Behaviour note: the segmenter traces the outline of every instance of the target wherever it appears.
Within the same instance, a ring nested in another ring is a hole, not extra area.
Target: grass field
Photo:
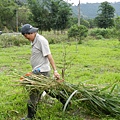
[[[120,81],[120,42],[116,40],[92,40],[84,42],[82,43],[84,44],[77,45],[73,42],[74,43],[66,43],[56,44],[50,45],[52,53],[56,63],[57,69],[61,75],[61,72],[64,67],[65,69],[65,80],[71,83],[76,84],[80,82],[84,83],[85,84],[94,84],[100,86],[105,86],[109,84],[112,84],[117,81]],[[19,80],[20,76],[17,76],[16,73],[20,73],[22,75],[26,73],[31,71],[31,67],[29,61],[30,56],[31,52],[31,46],[29,45],[23,45],[25,46],[18,47],[0,48],[0,102],[0,120],[21,120],[19,119],[27,114],[26,104],[28,98],[28,94],[25,90],[25,89],[19,86],[15,86],[16,82],[15,81]],[[108,116],[104,116],[96,115],[92,113],[86,113],[84,109],[78,108],[78,107],[74,105],[72,109],[63,113],[61,107],[62,107],[60,103],[58,101],[54,100],[54,102],[50,104],[47,103],[49,103],[48,99],[44,102],[48,102],[45,104],[43,101],[42,103],[38,105],[38,111],[36,116],[37,118],[41,115],[42,120],[94,120],[117,120],[120,118],[113,118]],[[120,88],[118,88],[119,93],[120,92]],[[51,74],[52,76],[52,72],[51,70]]]

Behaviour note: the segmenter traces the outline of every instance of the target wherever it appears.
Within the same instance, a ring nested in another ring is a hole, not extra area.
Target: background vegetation
[[[43,35],[47,37],[49,41],[53,38],[61,43],[51,44],[50,45],[53,56],[56,62],[57,68],[60,74],[63,68],[65,69],[65,80],[73,84],[77,84],[81,82],[86,85],[96,85],[100,87],[106,86],[110,84],[114,84],[115,82],[120,80],[120,73],[119,75],[120,67],[120,42],[116,39],[104,39],[98,40],[86,39],[82,44],[78,44],[76,50],[76,42],[74,41],[68,42],[67,35],[54,35],[53,33],[49,34],[45,32]],[[0,109],[0,116],[1,120],[18,120],[22,117],[26,115],[26,103],[28,98],[28,94],[24,88],[15,85],[20,78],[20,76],[26,74],[26,73],[31,71],[31,67],[29,62],[31,45],[24,45],[24,41],[22,45],[20,42],[20,46],[13,46],[5,48],[1,47],[0,50],[0,85],[1,83],[0,91],[0,95],[3,97],[0,97],[1,104]],[[91,112],[87,111],[81,107],[81,108],[74,104],[72,105],[70,110],[66,111],[64,115],[62,111],[62,106],[57,100],[47,97],[45,100],[41,101],[38,108],[38,112],[36,116],[39,119],[38,117],[41,116],[43,120],[50,120],[48,119],[57,120],[73,120],[71,119],[80,120],[88,119],[103,120],[118,120],[119,116],[113,118],[109,116],[97,115]],[[20,38],[26,41],[21,35],[13,38]],[[115,89],[119,92],[119,83]],[[52,72],[51,75],[52,78]]]

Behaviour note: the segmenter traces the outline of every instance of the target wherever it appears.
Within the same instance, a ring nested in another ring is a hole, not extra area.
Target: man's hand
[[[60,74],[56,71],[54,71],[54,76],[58,81],[60,78]]]

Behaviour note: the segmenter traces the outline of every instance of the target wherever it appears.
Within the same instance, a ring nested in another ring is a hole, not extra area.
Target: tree
[[[33,21],[34,25],[34,26],[38,27],[41,32],[43,31],[41,30],[50,30],[51,26],[51,24],[49,22],[50,18],[49,20],[49,11],[47,7],[47,3],[46,0],[42,1],[44,0],[38,1],[40,0],[28,0],[29,7],[31,11],[32,15],[31,13],[30,19]]]
[[[57,30],[62,30],[66,28],[68,24],[69,18],[72,15],[71,12],[70,4],[69,4],[62,0],[40,0],[42,1],[38,0],[28,0],[30,11],[31,9],[32,15],[31,17],[37,28],[38,27],[41,31],[44,30],[50,30],[52,29]]]
[[[18,15],[18,26],[22,27],[21,26],[22,24],[29,23],[31,22],[29,18],[29,17],[32,13],[30,11],[28,7],[23,5],[24,6],[22,6],[17,9]]]
[[[80,20],[80,24],[86,26],[88,28],[90,28],[90,24],[88,20],[85,20],[85,19],[81,17]],[[70,27],[74,25],[74,24],[78,24],[78,18],[77,17],[73,17],[72,19],[71,17],[70,23]]]
[[[88,28],[86,26],[82,25],[78,26],[79,25],[75,25],[71,26],[71,27],[68,31],[68,36],[69,38],[72,37],[78,40],[78,43],[82,43],[82,41],[80,40],[82,40],[86,37],[87,37],[88,32]]]
[[[95,19],[88,19],[87,21],[89,22],[90,28],[92,28],[96,27],[94,20]]]
[[[52,28],[55,30],[63,30],[67,27],[72,14],[70,6],[71,6],[71,5],[67,3],[62,0],[55,0],[57,1],[53,0],[51,2],[51,8],[50,12],[51,10],[52,22],[53,23]]]
[[[120,42],[120,16],[118,16],[115,20],[115,31],[114,31],[117,36],[117,37]]]
[[[106,2],[101,3],[100,7],[99,5],[98,15],[95,19],[96,25],[101,28],[106,28],[114,26],[114,19],[113,21],[115,11],[114,7],[111,6],[109,2],[108,4],[107,0]]]
[[[4,29],[4,27],[6,27],[13,30],[14,28],[15,30],[15,24],[16,26],[15,21],[16,23],[15,19],[17,6],[16,5],[14,2],[14,0],[1,0],[0,3],[0,28]]]

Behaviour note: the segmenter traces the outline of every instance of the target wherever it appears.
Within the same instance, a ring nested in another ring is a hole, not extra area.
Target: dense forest
[[[95,18],[97,15],[98,7],[99,7],[101,3],[85,3],[87,4],[82,4],[80,5],[81,13],[84,18]],[[114,3],[110,3],[112,7],[113,6],[115,8],[115,12],[116,16],[119,16],[120,14],[120,2],[116,2]],[[74,16],[77,16],[78,14],[78,6],[72,6]]]

